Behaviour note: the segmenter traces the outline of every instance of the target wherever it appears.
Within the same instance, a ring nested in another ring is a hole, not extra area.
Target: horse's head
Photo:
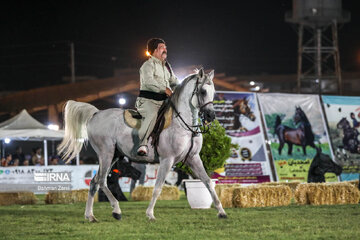
[[[301,108],[301,107],[296,106],[295,112],[294,119],[295,124],[297,124],[302,121],[308,121],[306,116],[302,109]]]
[[[336,175],[340,175],[342,171],[342,167],[333,161],[330,156],[321,152],[321,151],[322,150],[317,148],[317,154],[314,159],[314,161],[318,161],[318,165],[319,171],[323,173],[323,174],[328,173],[335,173]]]
[[[212,122],[215,118],[215,110],[214,112],[213,102],[215,91],[213,80],[214,74],[213,69],[210,73],[206,74],[202,68],[196,74],[197,81],[196,79],[195,87],[193,93],[191,102],[193,106],[199,110],[199,114],[203,121],[208,122]]]
[[[350,125],[348,121],[347,121],[345,117],[343,117],[337,124],[337,129],[345,129],[349,127],[350,127]]]
[[[249,103],[249,100],[246,98],[244,98],[238,101],[240,101],[239,107],[238,105],[239,111],[240,113],[247,117],[252,121],[255,121],[256,117],[254,113],[252,111],[248,103]]]

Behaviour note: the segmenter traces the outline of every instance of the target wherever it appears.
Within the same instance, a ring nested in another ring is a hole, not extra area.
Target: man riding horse
[[[158,111],[164,100],[172,95],[172,90],[179,82],[177,78],[174,74],[169,63],[166,61],[167,55],[167,48],[163,39],[157,38],[152,38],[147,43],[147,50],[151,57],[145,62],[140,69],[140,93],[136,101],[136,108],[142,117],[141,126],[139,130],[140,146],[137,151],[137,155],[143,156],[147,155],[147,145],[148,139],[154,127],[156,120]]]

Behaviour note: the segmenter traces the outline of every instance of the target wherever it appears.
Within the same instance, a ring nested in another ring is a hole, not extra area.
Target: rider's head
[[[351,118],[355,118],[355,114],[352,112],[351,111],[350,116]]]
[[[147,41],[147,50],[150,54],[151,55],[163,61],[167,58],[167,50],[166,45],[164,40],[159,38],[153,38]]]

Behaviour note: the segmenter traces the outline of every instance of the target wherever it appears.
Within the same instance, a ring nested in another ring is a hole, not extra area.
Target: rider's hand
[[[165,89],[165,93],[169,98],[171,96],[173,92],[172,91],[171,89],[167,88]]]

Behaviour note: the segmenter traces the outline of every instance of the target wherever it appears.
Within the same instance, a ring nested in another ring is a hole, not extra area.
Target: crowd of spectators
[[[41,147],[37,147],[33,149],[31,154],[24,154],[21,147],[19,146],[18,145],[15,152],[11,154],[12,153],[7,153],[4,155],[6,156],[1,158],[1,167],[16,166],[43,166],[44,164],[44,157],[42,153],[42,149]],[[59,158],[59,156],[49,156],[48,159],[48,165],[64,165],[65,163],[64,161]]]

